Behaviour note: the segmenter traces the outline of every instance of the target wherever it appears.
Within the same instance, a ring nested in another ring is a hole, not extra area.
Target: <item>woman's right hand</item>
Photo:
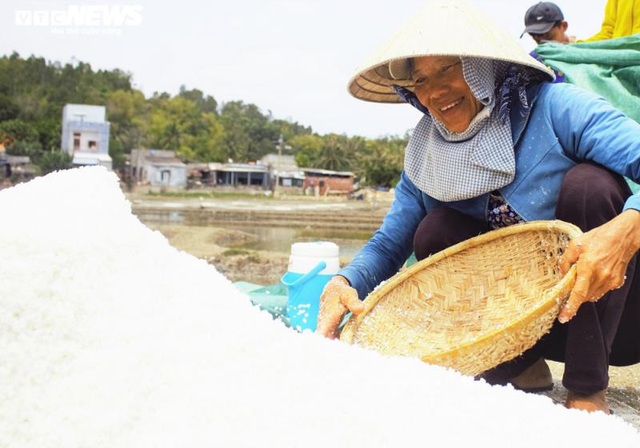
[[[364,311],[364,305],[358,297],[357,291],[351,286],[346,278],[337,274],[327,283],[320,298],[320,303],[317,328],[316,333],[331,339],[337,338],[339,334],[339,326],[347,311],[351,311],[353,314],[358,315]]]

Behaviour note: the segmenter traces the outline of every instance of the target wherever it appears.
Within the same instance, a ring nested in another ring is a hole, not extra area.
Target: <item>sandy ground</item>
[[[287,271],[288,254],[238,249],[233,249],[234,245],[256,237],[245,232],[219,227],[208,227],[173,225],[147,225],[151,228],[160,231],[174,247],[209,262],[232,281],[244,281],[264,285],[279,283],[281,276]],[[610,372],[611,380],[608,394],[610,403],[616,415],[633,425],[640,431],[640,365],[629,367],[611,367]],[[559,363],[550,363],[555,383],[554,391],[545,394],[558,403],[564,402],[566,391],[561,384],[563,365]]]
[[[228,229],[213,227],[169,225],[157,225],[151,224],[147,226],[162,233],[175,248],[207,261],[233,282],[244,281],[264,285],[279,283],[281,276],[287,271],[288,255],[279,253],[239,249],[232,248],[235,245],[250,240],[256,236],[244,232]]]

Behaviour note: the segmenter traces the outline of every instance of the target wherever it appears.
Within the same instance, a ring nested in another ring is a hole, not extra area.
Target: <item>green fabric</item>
[[[234,282],[234,286],[241,291],[248,294],[253,305],[257,306],[263,310],[269,312],[273,317],[279,319],[289,326],[289,320],[286,314],[287,303],[288,299],[288,292],[286,287],[280,283],[265,286],[242,281]]]
[[[406,260],[405,267],[409,267],[416,263],[417,261],[417,257],[416,259],[415,253],[412,253],[410,257]]]
[[[632,36],[592,42],[586,42],[571,44],[547,43],[538,46],[535,51],[544,63],[557,70],[564,72],[566,81],[601,95],[617,108],[636,121],[640,123],[640,33]]]
[[[535,49],[535,53],[549,66],[564,73],[565,81],[577,85],[600,95],[631,118],[640,123],[640,34],[631,36],[592,42],[586,42],[571,44],[547,43],[540,45]],[[634,194],[640,192],[640,186],[627,178],[629,185]]]

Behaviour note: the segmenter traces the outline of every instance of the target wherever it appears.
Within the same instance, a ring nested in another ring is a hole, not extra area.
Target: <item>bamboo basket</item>
[[[370,348],[387,355],[417,357],[428,363],[449,367],[468,375],[477,375],[503,362],[513,359],[535,344],[551,327],[575,282],[575,266],[563,277],[558,267],[559,258],[571,240],[581,234],[580,229],[571,224],[556,220],[524,223],[489,232],[450,247],[403,270],[376,288],[364,301],[365,311],[349,319],[339,336],[342,341]]]

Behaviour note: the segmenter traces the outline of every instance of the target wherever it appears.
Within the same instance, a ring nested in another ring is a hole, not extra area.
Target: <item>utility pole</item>
[[[280,178],[279,173],[281,166],[281,160],[282,152],[284,144],[284,140],[282,134],[280,134],[278,141],[277,147],[278,151],[278,156],[276,168],[276,173],[274,189],[273,193],[274,197],[278,196],[279,178]]]
[[[275,165],[275,184],[273,190],[273,194],[275,198],[277,195],[277,191],[279,188],[280,175],[280,171],[283,170],[283,167],[288,167],[289,166],[283,163],[282,157],[283,151],[288,150],[288,151],[292,150],[292,146],[286,145],[282,134],[280,134],[278,140],[276,147],[278,152],[277,161]]]

